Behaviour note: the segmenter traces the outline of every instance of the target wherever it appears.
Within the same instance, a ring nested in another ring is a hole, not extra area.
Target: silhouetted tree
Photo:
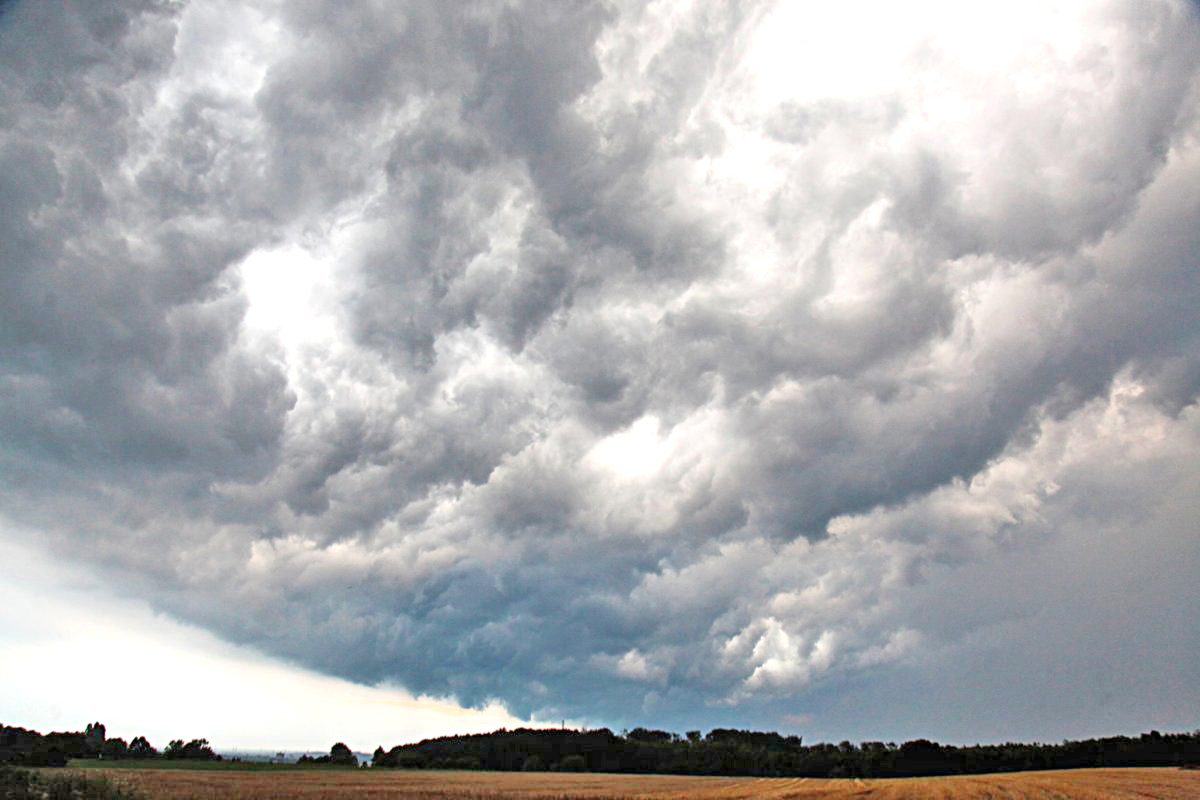
[[[158,756],[158,752],[148,741],[145,736],[137,736],[130,742],[128,750],[131,758],[152,758]]]
[[[800,737],[768,732],[715,729],[702,738],[697,731],[685,739],[638,727],[620,737],[606,729],[583,731],[518,729],[462,736],[443,737],[392,748],[376,760],[380,766],[418,768],[481,768],[497,770],[533,769],[551,763],[554,769],[571,769],[582,763],[587,770],[608,772],[827,777],[875,777],[971,773],[1092,766],[1129,766],[1178,765],[1200,762],[1200,733],[1162,734],[1152,732],[1139,737],[1115,737],[1054,745],[1034,744],[977,745],[965,747],[945,746],[923,739],[902,744],[877,742],[804,745]]]
[[[332,746],[329,756],[329,762],[333,764],[355,766],[358,764],[358,759],[348,746],[340,741]]]
[[[106,759],[122,759],[127,757],[129,753],[127,744],[122,738],[116,737],[117,738],[106,739],[101,751],[101,756]]]
[[[91,755],[99,755],[102,751],[106,736],[106,730],[104,725],[99,722],[94,722],[86,726],[84,733],[84,744],[86,752]]]
[[[660,730],[652,730],[641,727],[637,727],[628,733],[626,738],[636,741],[649,742],[668,742],[672,740],[674,735],[669,732]]]
[[[171,740],[162,756],[168,759],[213,760],[221,760],[219,756],[213,751],[207,739],[192,739],[185,744],[181,739]]]

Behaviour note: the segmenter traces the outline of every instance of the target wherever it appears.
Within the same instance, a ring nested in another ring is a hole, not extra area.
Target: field
[[[1092,769],[928,778],[859,780],[618,775],[604,774],[525,773],[329,769],[210,770],[90,768],[88,774],[102,773],[119,784],[140,789],[154,800],[285,800],[350,800],[354,798],[417,798],[421,800],[473,800],[513,798],[572,798],[600,800],[630,798],[710,798],[714,800],[840,798],[895,800],[940,798],[944,800],[1074,798],[1097,800],[1112,798],[1156,798],[1162,800],[1200,799],[1200,772],[1168,768]]]

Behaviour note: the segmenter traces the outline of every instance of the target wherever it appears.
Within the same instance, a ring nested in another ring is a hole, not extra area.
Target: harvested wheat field
[[[858,780],[747,778],[591,774],[352,770],[339,771],[285,770],[264,772],[167,770],[89,770],[90,775],[102,771],[116,782],[139,788],[155,800],[194,800],[225,797],[234,800],[338,800],[354,798],[423,798],[427,800],[470,800],[486,798],[709,798],[725,800],[740,798],[876,798],[883,800],[942,798],[946,800],[1050,798],[1151,798],[1171,800],[1200,797],[1200,772],[1166,768],[1130,768],[1035,772],[930,778]]]

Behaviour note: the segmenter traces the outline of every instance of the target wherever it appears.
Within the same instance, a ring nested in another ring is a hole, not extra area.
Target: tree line
[[[1155,730],[1135,737],[1121,736],[1049,744],[1037,743],[955,746],[919,739],[902,743],[876,742],[804,745],[801,737],[745,730],[715,729],[702,736],[698,730],[683,735],[638,727],[619,736],[608,729],[577,731],[520,728],[484,734],[441,737],[374,751],[373,766],[400,768],[593,771],[597,772],[808,777],[903,777],[1092,767],[1181,766],[1200,763],[1200,732],[1162,734]]]
[[[90,723],[83,732],[53,732],[44,735],[24,728],[0,725],[0,763],[27,766],[65,766],[70,759],[156,759],[222,760],[221,756],[214,752],[207,739],[171,740],[163,751],[159,751],[143,736],[137,736],[128,742],[119,737],[108,738],[103,723]]]
[[[717,728],[706,734],[691,730],[684,735],[639,727],[616,735],[611,730],[501,729],[492,733],[441,737],[374,751],[372,768],[592,771],[596,772],[854,778],[923,776],[1091,767],[1172,766],[1200,765],[1200,730],[1189,733],[1149,733],[1047,744],[1041,743],[953,746],[920,739],[902,743],[874,742],[805,745],[801,737],[770,732]],[[35,731],[0,725],[0,763],[24,766],[65,766],[69,758],[222,760],[205,739],[171,740],[161,753],[142,735],[130,741],[106,736],[105,727],[97,721],[81,732],[54,732],[43,735]],[[357,766],[357,756],[341,741],[326,756],[301,756],[300,765]]]

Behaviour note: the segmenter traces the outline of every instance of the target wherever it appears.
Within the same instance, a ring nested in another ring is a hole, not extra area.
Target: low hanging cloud
[[[480,706],[497,699],[516,713],[622,723],[650,715],[689,723],[743,713],[779,726],[764,702],[801,714],[808,694],[915,665],[930,671],[1029,615],[991,587],[965,593],[960,577],[981,570],[1001,584],[1040,557],[1067,570],[1074,553],[1113,550],[1145,533],[1149,557],[1200,567],[1195,528],[1200,379],[1200,15],[1182,0],[966,8],[954,3],[850,4],[835,10],[765,2],[241,3],[197,0],[187,3],[12,3],[0,9],[0,468],[3,514],[162,611],[307,667]],[[1194,606],[1197,590],[1185,580],[1162,591]],[[1080,644],[1081,670],[1104,660]],[[1147,623],[1132,614],[1117,639]],[[1120,581],[1092,560],[1096,581]]]

